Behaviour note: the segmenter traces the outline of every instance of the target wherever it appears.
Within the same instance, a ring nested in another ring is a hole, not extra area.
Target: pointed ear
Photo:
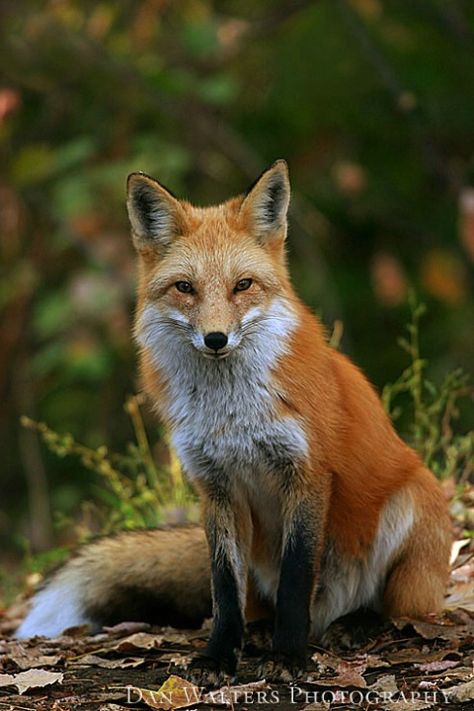
[[[276,161],[273,165],[261,174],[247,192],[240,209],[243,216],[249,223],[253,231],[262,242],[268,242],[274,239],[282,239],[286,238],[287,220],[287,214],[290,198],[290,187],[287,162],[281,159]]]
[[[127,183],[127,207],[135,246],[139,249],[155,247],[164,251],[183,228],[184,212],[180,202],[163,186],[159,182],[143,173],[137,172],[129,175]]]

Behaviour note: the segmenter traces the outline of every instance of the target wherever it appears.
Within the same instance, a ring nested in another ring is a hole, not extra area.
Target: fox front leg
[[[235,677],[243,643],[247,569],[247,542],[245,534],[245,517],[236,512],[235,503],[231,504],[227,497],[219,496],[217,500],[210,500],[208,496],[205,505],[205,526],[210,550],[211,562],[213,606],[213,622],[211,634],[205,651],[193,660],[191,667],[191,677],[194,682],[204,686],[222,685]]]
[[[288,682],[301,676],[307,668],[307,645],[310,628],[310,612],[316,588],[325,517],[325,510],[316,511],[313,502],[303,501],[295,506],[286,522],[286,530],[284,538],[276,603],[276,611],[271,656],[262,666],[262,674],[274,681]]]

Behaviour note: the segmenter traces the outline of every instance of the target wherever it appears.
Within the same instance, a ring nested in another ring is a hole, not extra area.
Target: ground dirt
[[[238,679],[230,685],[213,691],[199,689],[185,679],[190,659],[203,648],[209,631],[209,621],[199,630],[179,630],[171,628],[153,628],[144,623],[125,622],[92,636],[87,628],[72,629],[55,640],[40,638],[23,641],[14,640],[11,635],[25,613],[29,601],[21,600],[0,613],[0,710],[37,711],[110,711],[188,708],[211,709],[276,709],[280,710],[367,709],[390,711],[417,711],[423,709],[474,710],[474,540],[463,539],[459,528],[458,542],[453,545],[452,567],[445,611],[442,616],[420,621],[401,619],[383,623],[373,618],[356,615],[334,625],[325,646],[311,645],[308,649],[308,672],[294,684],[270,683],[258,673],[266,645],[261,636],[252,635],[244,651]]]

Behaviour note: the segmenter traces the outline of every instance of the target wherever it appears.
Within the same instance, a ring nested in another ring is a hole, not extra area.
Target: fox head
[[[177,198],[156,180],[142,173],[132,173],[128,179],[128,197],[127,204],[134,244],[139,256],[139,277],[138,304],[135,333],[140,345],[156,350],[158,342],[178,353],[179,347],[186,346],[198,352],[199,356],[217,361],[238,354],[245,348],[265,347],[263,341],[270,332],[282,333],[290,329],[291,294],[284,249],[290,191],[287,163],[280,159],[261,175],[245,194],[214,207],[198,208]]]

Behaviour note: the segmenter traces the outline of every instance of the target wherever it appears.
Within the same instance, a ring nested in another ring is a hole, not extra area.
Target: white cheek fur
[[[168,317],[184,325],[190,325],[189,319],[180,311],[177,309],[170,309],[168,312]]]

